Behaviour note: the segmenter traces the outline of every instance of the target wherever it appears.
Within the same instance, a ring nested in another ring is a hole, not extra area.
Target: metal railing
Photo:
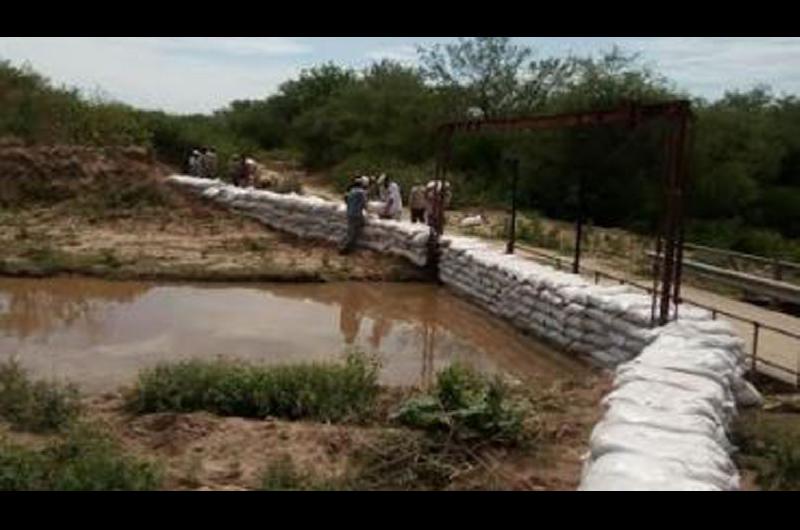
[[[700,254],[714,255],[726,258],[734,270],[739,270],[735,265],[735,260],[740,260],[743,262],[749,262],[765,266],[771,269],[771,279],[779,281],[788,281],[784,274],[788,272],[796,276],[800,273],[800,264],[776,258],[770,258],[706,246],[688,243],[684,243],[685,249]]]
[[[765,323],[751,318],[742,316],[716,307],[681,297],[681,302],[710,311],[714,320],[720,315],[740,322],[752,327],[752,343],[751,352],[745,352],[750,362],[751,371],[755,373],[760,365],[767,366],[791,377],[791,381],[794,386],[800,387],[800,334]],[[795,367],[789,367],[758,356],[759,350],[759,340],[764,337],[762,331],[770,331],[786,337],[796,342]],[[592,268],[582,266],[579,274],[593,276],[595,284],[599,284],[601,279],[605,278],[617,282],[622,285],[629,285],[652,294],[652,288],[634,281]],[[528,246],[516,244],[518,248],[526,253],[545,259],[555,264],[557,269],[561,270],[564,263],[571,263],[571,260],[549,254]],[[778,378],[782,381],[789,382],[785,379]]]

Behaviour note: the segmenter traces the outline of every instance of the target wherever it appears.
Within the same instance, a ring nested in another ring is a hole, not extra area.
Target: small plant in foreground
[[[163,478],[159,466],[125,455],[115,444],[96,429],[86,425],[73,425],[63,438],[57,440],[38,450],[22,447],[4,442],[0,443],[0,490],[7,491],[55,490],[60,491],[151,490],[159,487]]]
[[[393,415],[394,419],[405,425],[433,432],[446,433],[462,441],[479,440],[505,444],[516,444],[524,439],[523,419],[524,411],[510,401],[508,389],[499,378],[490,380],[468,368],[455,364],[438,373],[436,385],[432,393],[413,397],[405,401]]]
[[[272,462],[265,467],[261,474],[260,490],[267,491],[323,491],[346,490],[353,489],[350,483],[345,477],[324,477],[318,476],[311,472],[304,472],[297,468],[291,456],[285,455],[284,457]]]
[[[767,447],[763,452],[763,461],[759,467],[757,477],[758,485],[767,490],[787,490],[794,491],[800,489],[800,450],[795,443],[784,440]]]
[[[222,360],[214,361],[191,361],[163,364],[140,373],[136,387],[128,399],[129,408],[140,413],[169,411],[180,412],[203,410],[218,414],[261,418],[271,416],[292,419],[307,418],[325,421],[341,421],[361,419],[369,413],[378,392],[377,377],[377,366],[363,355],[356,353],[349,355],[344,363],[307,363],[272,366],[262,366]]]
[[[0,417],[10,423],[16,429],[34,432],[46,432],[62,429],[78,416],[81,410],[80,397],[76,387],[52,381],[31,381],[27,372],[16,361],[12,360],[0,364]]]

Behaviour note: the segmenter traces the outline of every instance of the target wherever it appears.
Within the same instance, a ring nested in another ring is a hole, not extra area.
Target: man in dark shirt
[[[353,249],[365,223],[364,213],[367,203],[366,186],[362,178],[357,178],[344,197],[347,208],[347,220],[348,224],[346,237],[342,242],[340,246],[340,254],[347,254]]]

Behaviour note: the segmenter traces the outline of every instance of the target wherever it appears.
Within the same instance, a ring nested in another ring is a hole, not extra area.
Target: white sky
[[[303,68],[330,61],[349,66],[364,66],[373,60],[387,57],[411,63],[415,62],[415,46],[456,40],[449,37],[144,37],[0,37],[0,57],[18,65],[26,62],[56,83],[78,87],[90,93],[97,92],[139,107],[177,112],[209,112],[237,99],[265,97],[274,91],[280,83],[296,75]],[[642,53],[642,60],[694,95],[717,98],[727,89],[747,89],[759,84],[770,84],[776,93],[800,94],[800,38],[794,37],[591,37],[516,37],[517,41],[532,45],[540,56],[601,53],[617,43],[624,51]]]

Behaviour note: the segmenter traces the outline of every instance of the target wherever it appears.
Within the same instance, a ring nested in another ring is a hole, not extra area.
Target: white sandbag
[[[590,438],[592,460],[596,460],[606,454],[621,452],[644,454],[654,458],[673,462],[686,478],[698,479],[701,475],[706,481],[712,476],[722,476],[735,477],[738,473],[728,453],[712,439],[700,434],[690,433],[678,433],[652,426],[603,420],[595,427]]]
[[[705,416],[693,414],[682,414],[664,410],[655,409],[636,403],[617,402],[605,413],[603,421],[643,425],[677,433],[691,433],[705,436],[712,440],[725,450],[731,451],[733,447],[728,438],[724,426]]]
[[[609,407],[620,401],[639,404],[658,410],[663,410],[683,414],[698,414],[703,415],[716,422],[727,425],[733,411],[727,407],[727,401],[717,393],[709,393],[703,394],[692,392],[670,385],[654,381],[633,381],[615,389],[603,398],[603,403]]]
[[[670,462],[635,453],[611,453],[603,456],[590,464],[587,469],[579,488],[582,491],[719,491],[723,489],[708,482],[690,479],[684,476]]]
[[[762,396],[754,386],[748,381],[740,377],[734,381],[733,390],[737,404],[742,407],[748,408],[755,407],[759,407],[763,406],[764,401]]]

